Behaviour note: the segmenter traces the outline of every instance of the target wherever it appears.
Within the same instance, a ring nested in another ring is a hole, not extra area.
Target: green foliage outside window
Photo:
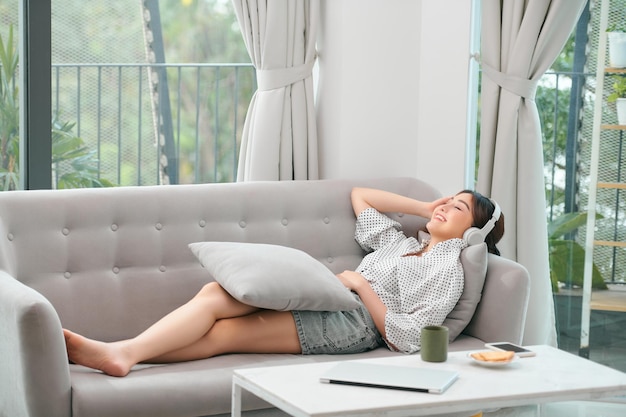
[[[13,28],[11,25],[6,42],[0,37],[0,186],[0,190],[6,191],[19,189],[19,154],[20,150],[19,123],[18,57],[13,37]],[[52,165],[55,175],[53,179],[55,188],[109,187],[115,184],[98,176],[97,158],[94,151],[89,150],[85,145],[83,140],[72,132],[74,124],[53,119],[51,126],[52,146]]]
[[[626,77],[617,77],[614,82],[612,86],[613,90],[611,94],[607,98],[607,102],[612,103],[610,102],[615,102],[619,98],[626,98]]]
[[[18,106],[19,100],[18,91],[15,78],[17,73],[18,59],[13,40],[13,30],[11,26],[6,44],[6,47],[0,34],[0,152],[0,189],[5,190],[13,189],[17,188],[19,181],[17,174],[19,149],[19,110]]]
[[[582,287],[584,274],[585,260],[585,249],[576,241],[568,237],[580,227],[584,227],[587,220],[587,212],[564,213],[551,222],[548,227],[548,238],[550,258],[550,275],[553,291],[558,292],[559,288],[558,283],[560,282],[569,287]],[[598,267],[593,263],[592,288],[597,289],[606,289],[607,286]],[[597,215],[597,219],[603,216]]]

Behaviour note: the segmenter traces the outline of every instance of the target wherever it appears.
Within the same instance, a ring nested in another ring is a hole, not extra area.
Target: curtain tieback
[[[293,67],[276,69],[260,69],[256,71],[257,77],[258,91],[264,91],[276,89],[289,86],[297,82],[305,79],[311,76],[315,59],[308,63]]]
[[[537,85],[537,81],[521,78],[511,75],[505,74],[488,65],[483,62],[482,65],[483,74],[488,77],[502,88],[514,94],[526,99],[533,100],[535,99]]]

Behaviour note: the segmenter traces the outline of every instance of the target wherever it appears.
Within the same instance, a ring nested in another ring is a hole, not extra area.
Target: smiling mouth
[[[436,214],[434,217],[434,219],[439,220],[437,221],[445,222],[446,220],[447,219],[443,216],[439,214]]]

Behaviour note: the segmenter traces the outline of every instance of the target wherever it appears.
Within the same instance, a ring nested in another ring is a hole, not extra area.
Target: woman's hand
[[[386,338],[385,319],[387,308],[374,291],[367,280],[359,273],[347,270],[336,275],[346,288],[357,293],[363,303],[373,319],[377,329],[384,338]]]
[[[359,289],[363,288],[363,286],[368,284],[365,278],[360,274],[354,271],[347,270],[343,272],[336,275],[345,287],[354,292],[359,293]]]
[[[453,198],[449,196],[445,196],[440,198],[429,203],[426,203],[426,209],[430,212],[429,216],[426,217],[430,218],[436,209],[438,207],[444,204],[445,204]]]

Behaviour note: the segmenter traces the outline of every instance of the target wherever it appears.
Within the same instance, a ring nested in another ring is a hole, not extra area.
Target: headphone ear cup
[[[469,246],[481,244],[483,243],[501,216],[501,210],[498,204],[494,200],[490,200],[494,206],[494,210],[491,218],[482,228],[472,227],[468,228],[464,233],[463,238]]]
[[[463,237],[463,238],[467,243],[470,246],[479,244],[483,242],[484,242],[484,237],[481,229],[480,229],[476,227],[471,227],[465,231]]]

